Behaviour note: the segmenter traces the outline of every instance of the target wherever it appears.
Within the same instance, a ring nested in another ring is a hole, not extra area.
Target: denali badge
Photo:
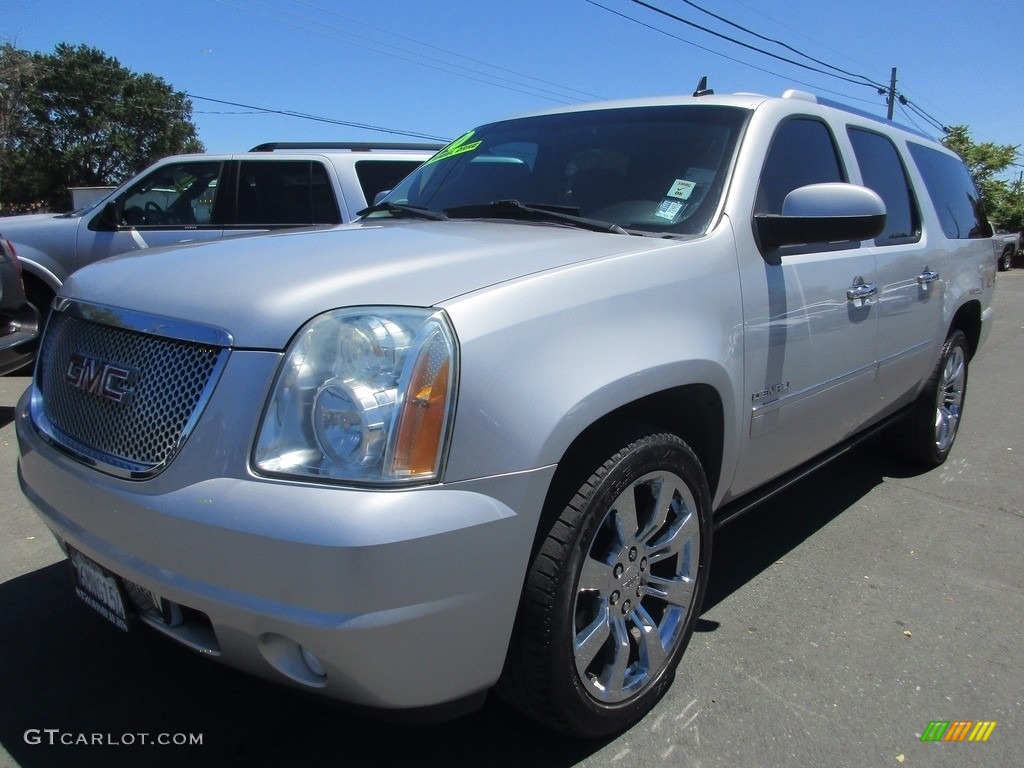
[[[74,353],[71,357],[64,379],[73,387],[118,403],[127,403],[131,398],[133,386],[137,377],[135,371],[80,353]]]
[[[787,393],[790,387],[790,382],[786,381],[779,383],[773,384],[752,394],[752,402],[756,404],[770,399],[773,400],[778,398]]]

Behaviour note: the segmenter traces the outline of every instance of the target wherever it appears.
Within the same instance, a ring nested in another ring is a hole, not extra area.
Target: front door
[[[760,258],[745,259],[740,278],[743,284],[745,387],[748,445],[742,453],[736,485],[740,491],[773,478],[834,445],[857,430],[872,412],[876,374],[877,284],[874,256],[858,242],[781,248],[777,265]],[[785,196],[792,190],[808,184],[847,180],[831,131],[823,122],[808,117],[786,120],[776,132],[762,172],[754,213],[781,213]]]
[[[141,178],[114,200],[119,224],[113,229],[101,223],[102,209],[98,209],[87,223],[79,229],[77,254],[79,266],[122,253],[161,246],[201,241],[222,237],[223,229],[214,216],[223,163],[219,161],[184,160],[160,166]]]

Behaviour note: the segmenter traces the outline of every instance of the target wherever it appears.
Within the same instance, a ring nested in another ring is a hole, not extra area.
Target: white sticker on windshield
[[[654,216],[667,220],[670,222],[675,223],[679,215],[685,206],[683,202],[667,199],[662,202],[654,213]]]
[[[688,200],[697,183],[691,181],[680,179],[676,179],[667,193],[667,197],[683,200]]]

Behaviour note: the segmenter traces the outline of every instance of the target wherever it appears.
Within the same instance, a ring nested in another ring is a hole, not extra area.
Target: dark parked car
[[[36,308],[27,301],[24,290],[21,266],[14,248],[8,241],[0,237],[0,375],[16,370],[30,363],[32,359],[34,346],[30,344],[35,338],[39,329],[39,316]]]

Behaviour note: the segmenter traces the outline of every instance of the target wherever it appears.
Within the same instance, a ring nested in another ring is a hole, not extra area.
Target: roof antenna
[[[714,91],[707,88],[707,75],[701,77],[696,89],[692,95],[695,97],[699,97],[711,95],[714,95]]]

